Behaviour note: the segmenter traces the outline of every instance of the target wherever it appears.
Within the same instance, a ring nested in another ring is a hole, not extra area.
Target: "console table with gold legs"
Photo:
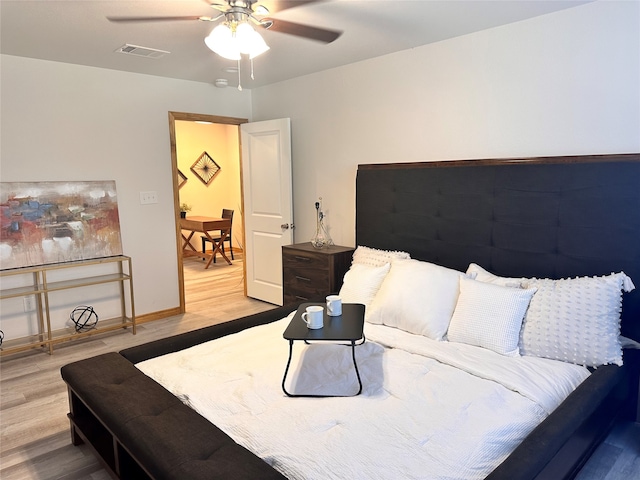
[[[22,299],[33,299],[33,311],[29,312],[35,316],[33,334],[14,338],[6,335],[1,347],[0,355],[20,352],[39,347],[46,349],[51,355],[56,344],[108,331],[131,327],[132,333],[136,334],[136,327],[131,258],[123,255],[110,257],[4,270],[0,271],[1,284],[0,299],[10,307],[10,303]],[[84,330],[78,330],[68,326],[61,328],[52,328],[51,310],[57,307],[58,302],[53,299],[54,293],[79,289],[75,295],[85,302],[91,301],[93,293],[85,289],[114,283],[120,313],[117,317],[106,319],[100,318],[94,327]],[[3,322],[25,321],[19,318],[13,319],[3,318]],[[124,288],[128,282],[128,289]]]

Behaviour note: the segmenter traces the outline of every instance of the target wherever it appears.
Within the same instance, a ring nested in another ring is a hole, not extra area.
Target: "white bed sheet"
[[[435,341],[384,326],[366,324],[367,342],[355,349],[363,385],[361,396],[342,398],[288,398],[280,388],[288,354],[288,342],[281,337],[292,315],[282,320],[137,364],[141,371],[153,378],[237,441],[273,466],[290,479],[483,479],[590,373],[582,367],[533,357],[503,357],[491,351],[467,345]],[[327,343],[308,345],[296,341],[287,388],[292,393],[347,394],[356,392],[358,388],[349,347]]]

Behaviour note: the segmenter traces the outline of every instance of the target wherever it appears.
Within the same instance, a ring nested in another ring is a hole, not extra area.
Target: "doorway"
[[[248,119],[229,117],[224,117],[212,115],[177,112],[169,112],[169,122],[170,142],[172,169],[174,208],[176,223],[176,250],[178,270],[180,313],[185,313],[186,309],[184,262],[182,252],[182,240],[179,217],[180,217],[180,186],[184,185],[186,174],[193,178],[186,179],[195,182],[201,181],[193,175],[188,175],[193,172],[182,172],[179,167],[178,154],[178,137],[176,133],[176,122],[184,121],[187,122],[205,122],[210,124],[227,125],[235,126],[237,131],[238,145],[238,158],[240,154],[240,142],[239,127],[241,124],[248,123]],[[239,225],[242,231],[241,240],[244,245],[243,231],[244,233],[244,223],[243,218],[239,216]],[[242,172],[240,172],[240,191],[242,191]],[[240,193],[240,210],[242,210],[242,196]],[[234,224],[237,217],[234,216]],[[243,287],[246,293],[246,285]],[[238,159],[238,168],[240,168],[239,161]],[[196,161],[197,157],[192,160]]]

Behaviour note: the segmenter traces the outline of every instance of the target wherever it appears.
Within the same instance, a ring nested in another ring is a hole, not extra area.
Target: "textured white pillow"
[[[353,264],[346,273],[343,280],[343,284],[340,290],[339,295],[344,303],[360,303],[366,305],[365,316],[368,315],[368,308],[379,289],[390,268],[390,264],[386,263],[381,266],[373,266],[362,264]]]
[[[459,279],[464,273],[430,263],[411,259],[396,260],[391,264],[391,268],[372,303],[368,319],[372,323],[382,324],[404,330],[410,333],[423,335],[436,340],[442,340],[447,330],[457,300],[459,289]]]
[[[504,286],[521,288],[523,278],[513,278],[496,276],[475,263],[471,263],[466,272],[468,277],[473,278],[481,282]]]
[[[449,341],[470,344],[486,348],[507,356],[519,356],[518,344],[521,326],[530,301],[536,290],[535,288],[527,289],[515,288],[492,284],[466,278],[460,278],[460,294],[451,321],[447,335]]]
[[[622,305],[622,290],[631,291],[634,287],[630,278],[622,272],[600,277],[583,277],[571,279],[552,280],[548,279],[525,279],[523,284],[528,287],[536,287],[538,291],[532,301],[523,324],[520,346],[522,354],[560,360],[584,366],[595,366],[609,364],[622,365],[622,351],[619,339],[620,329],[620,316]]]
[[[352,259],[352,264],[363,264],[373,266],[381,266],[387,263],[391,263],[394,259],[410,259],[410,253],[399,251],[380,250],[364,246],[358,246],[354,252]]]

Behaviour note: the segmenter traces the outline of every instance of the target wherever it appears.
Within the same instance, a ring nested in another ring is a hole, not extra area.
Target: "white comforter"
[[[366,324],[367,342],[355,349],[364,391],[359,397],[337,398],[288,398],[280,388],[288,354],[288,342],[281,337],[291,317],[141,363],[137,366],[244,446],[265,460],[290,479],[473,479],[486,477],[589,373],[585,368],[560,362],[530,357],[509,358],[474,346],[434,341],[385,326]],[[291,393],[348,394],[356,392],[358,388],[349,347],[327,343],[308,345],[296,341],[287,388]]]

